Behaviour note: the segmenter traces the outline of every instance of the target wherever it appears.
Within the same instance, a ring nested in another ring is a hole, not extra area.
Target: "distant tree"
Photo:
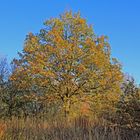
[[[5,92],[6,86],[8,79],[9,73],[9,69],[7,61],[5,57],[1,57],[0,60],[0,105],[1,103],[0,109],[0,113],[1,111],[0,116],[3,111],[4,111],[5,107],[3,103],[3,99]]]
[[[10,116],[19,114],[19,108],[23,107],[22,106],[21,104],[22,100],[20,100],[21,97],[19,93],[18,94],[18,90],[14,87],[13,82],[9,80],[9,77],[12,72],[9,64],[8,63],[6,58],[1,58],[0,61],[0,105],[1,103],[0,110],[0,117],[12,117]]]
[[[115,118],[116,116],[116,123],[117,123],[122,126],[126,127],[135,128],[140,128],[140,116],[139,118],[140,114],[140,88],[136,85],[135,80],[133,77],[129,76],[127,76],[124,81],[122,85],[122,95],[119,102],[118,101],[116,114]]]
[[[0,60],[0,85],[1,87],[8,78],[9,74],[9,70],[7,62],[7,59],[3,57],[1,57]]]
[[[120,91],[120,85],[122,78],[121,66],[114,57],[113,60],[110,55],[110,47],[106,37],[105,36],[97,37],[93,31],[92,26],[87,25],[86,20],[82,18],[79,13],[73,15],[72,12],[66,12],[58,18],[53,18],[44,22],[45,28],[40,30],[40,33],[35,35],[30,32],[26,39],[24,48],[22,53],[19,53],[20,59],[14,59],[13,63],[16,65],[16,68],[12,75],[10,79],[15,83],[17,89],[27,91],[26,97],[35,101],[43,100],[50,103],[55,103],[60,106],[59,110],[64,110],[65,114],[66,115],[73,111],[75,105],[75,110],[78,110],[83,102],[87,102],[94,103],[95,96],[100,98],[96,102],[100,102],[99,100],[105,101],[110,100],[114,103],[118,98]]]
[[[122,84],[121,88],[123,92],[123,96],[130,95],[131,94],[135,94],[138,90],[138,88],[135,82],[135,80],[132,76],[126,75],[125,74],[124,81]]]

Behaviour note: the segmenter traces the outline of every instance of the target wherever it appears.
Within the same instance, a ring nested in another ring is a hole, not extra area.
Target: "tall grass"
[[[111,126],[102,121],[91,121],[85,118],[80,117],[71,121],[68,121],[64,119],[60,119],[51,121],[44,120],[39,118],[25,118],[27,119],[21,118],[16,118],[14,117],[10,120],[1,120],[0,123],[0,140],[140,140],[140,131],[132,129],[119,127],[117,126]]]

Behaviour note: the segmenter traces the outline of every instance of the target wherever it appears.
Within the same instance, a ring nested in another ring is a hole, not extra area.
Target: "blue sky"
[[[135,77],[136,81],[140,84],[140,23],[140,0],[0,0],[0,56],[6,56],[9,62],[15,57],[17,57],[17,52],[22,50],[25,37],[29,32],[38,33],[41,28],[44,27],[43,24],[44,21],[52,17],[57,17],[65,11],[70,10],[74,12],[80,11],[82,16],[87,19],[88,23],[93,25],[94,30],[97,35],[106,35],[109,37],[109,41],[112,49],[112,56],[118,58],[123,66],[123,71]]]

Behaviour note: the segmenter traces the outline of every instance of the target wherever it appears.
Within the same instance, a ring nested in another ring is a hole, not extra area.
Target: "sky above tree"
[[[58,0],[60,1],[52,0],[26,0],[22,1],[16,0],[10,1],[12,0],[0,0],[0,15],[1,19],[0,24],[0,56],[6,56],[9,62],[15,57],[17,57],[17,52],[22,50],[24,42],[26,36],[29,32],[38,33],[40,29],[44,27],[43,24],[44,21],[52,17],[58,17],[62,13],[69,10],[76,12],[80,11],[82,16],[82,17],[86,18],[88,23],[93,25],[94,30],[95,34],[99,35],[106,35],[109,37],[109,41],[112,49],[112,56],[117,57],[123,66],[123,71],[135,77],[137,82],[140,83],[140,65],[139,61],[140,57],[139,53],[140,51],[140,40],[139,42],[140,34],[140,7],[139,9],[140,4],[140,0],[120,0],[116,1],[112,0],[105,1],[105,0],[75,0]]]

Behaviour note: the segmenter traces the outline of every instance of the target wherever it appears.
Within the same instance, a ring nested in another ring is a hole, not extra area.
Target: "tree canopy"
[[[88,109],[96,112],[96,107],[101,108],[108,109],[117,101],[120,94],[120,85],[122,81],[123,75],[122,77],[121,66],[116,59],[111,57],[111,49],[106,36],[97,36],[94,32],[92,26],[87,24],[86,20],[78,13],[74,14],[71,12],[66,12],[58,18],[52,18],[44,22],[45,27],[36,34],[30,33],[27,36],[23,50],[19,55],[21,57],[18,59],[14,59],[13,61],[15,68],[10,78],[16,87],[20,91],[24,90],[24,98],[31,99],[35,101],[41,101],[49,103],[54,103],[59,105],[59,110],[63,110],[67,114],[73,112],[74,108],[79,111],[82,105],[88,104]]]

